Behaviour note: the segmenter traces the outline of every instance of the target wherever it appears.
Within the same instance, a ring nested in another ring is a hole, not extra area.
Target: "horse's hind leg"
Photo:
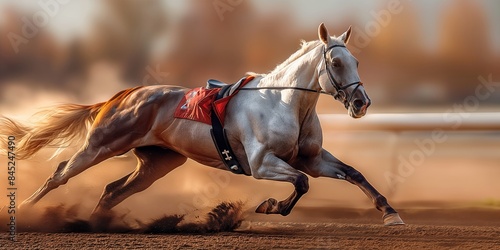
[[[94,165],[112,156],[116,155],[116,153],[104,147],[97,147],[87,146],[79,151],[68,161],[61,162],[56,170],[37,191],[22,203],[20,206],[33,205],[52,190],[66,183],[71,177],[75,176]]]
[[[112,208],[130,196],[138,192],[145,190],[157,180],[184,163],[188,159],[184,156],[171,150],[155,146],[148,146],[134,149],[133,152],[137,156],[138,162],[137,168],[131,173],[118,180],[107,185],[93,213],[94,216],[108,212]]]
[[[125,122],[118,120],[106,125],[109,127],[101,127],[97,125],[90,132],[86,143],[69,161],[61,163],[58,168],[35,193],[23,202],[20,206],[33,205],[52,190],[66,183],[71,178],[79,174],[89,168],[111,157],[122,154],[133,148],[135,134],[122,132],[125,130],[130,129],[129,126],[124,126]],[[115,124],[122,124],[121,128]],[[117,128],[117,127],[122,129],[120,130],[109,128]]]

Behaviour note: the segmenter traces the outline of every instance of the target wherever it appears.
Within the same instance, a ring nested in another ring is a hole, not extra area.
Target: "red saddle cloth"
[[[215,111],[217,116],[223,126],[225,115],[226,107],[233,96],[237,94],[239,90],[254,78],[253,76],[247,76],[238,87],[232,94],[215,101],[217,95],[221,89],[221,88],[208,89],[204,87],[195,88],[187,92],[178,105],[174,114],[174,118],[188,119],[205,123],[211,126],[211,112]]]

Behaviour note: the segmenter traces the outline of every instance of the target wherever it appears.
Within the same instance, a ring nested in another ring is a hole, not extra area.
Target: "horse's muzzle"
[[[351,117],[356,118],[360,118],[366,114],[368,108],[371,104],[371,101],[368,99],[355,99],[350,103],[349,107],[348,112]]]

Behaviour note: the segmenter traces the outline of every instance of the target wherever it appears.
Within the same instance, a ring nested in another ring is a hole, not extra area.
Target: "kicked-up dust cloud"
[[[165,215],[159,218],[144,222],[137,220],[133,224],[127,214],[119,214],[115,212],[111,212],[103,215],[99,215],[88,220],[81,219],[79,214],[80,206],[77,204],[70,206],[61,205],[49,207],[40,212],[26,210],[20,213],[19,217],[23,219],[19,221],[16,230],[18,232],[34,232],[57,233],[85,233],[94,232],[117,233],[134,233],[157,234],[184,233],[211,233],[227,231],[232,231],[240,226],[244,218],[243,213],[244,203],[240,201],[232,202],[225,201],[220,203],[205,214],[200,216],[196,216],[197,219],[187,219],[187,215]],[[7,231],[6,225],[2,225],[2,230]]]

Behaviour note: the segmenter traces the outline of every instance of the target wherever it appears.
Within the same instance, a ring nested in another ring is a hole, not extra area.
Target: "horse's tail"
[[[31,122],[27,123],[22,123],[0,115],[0,154],[6,154],[8,149],[8,140],[14,139],[16,144],[15,149],[16,158],[21,159],[26,159],[33,155],[44,147],[56,147],[60,148],[66,146],[75,139],[81,139],[86,135],[89,128],[105,102],[92,105],[87,105],[65,104],[46,109],[39,112],[34,115]]]

